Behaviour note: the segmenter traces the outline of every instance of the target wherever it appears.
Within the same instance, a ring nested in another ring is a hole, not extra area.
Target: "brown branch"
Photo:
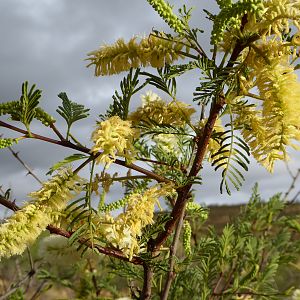
[[[161,300],[167,300],[168,298],[170,288],[173,280],[174,280],[175,276],[174,270],[176,254],[177,249],[179,241],[180,234],[182,229],[185,211],[186,210],[183,210],[179,220],[176,227],[175,233],[172,244],[170,248],[169,268],[166,281],[164,287],[163,294],[162,292]]]
[[[72,142],[65,140],[60,141],[47,137],[36,134],[31,132],[29,137],[29,132],[4,122],[0,120],[0,126],[10,129],[23,134],[27,136],[28,138],[32,138],[40,140],[65,147],[77,150],[78,151],[86,153],[90,155],[91,155],[90,151],[91,151],[89,148],[82,146],[74,144]],[[129,164],[125,161],[119,159],[115,159],[114,163],[136,171],[148,176],[150,178],[157,181],[158,182],[165,182],[167,183],[171,181],[167,179],[141,167],[133,164]],[[102,154],[101,153],[100,151],[98,155]],[[95,155],[94,158],[96,157]]]
[[[147,264],[146,262],[143,263],[144,273],[144,283],[142,293],[140,299],[143,300],[147,300],[151,299],[151,292],[152,286],[153,272],[152,267]]]
[[[0,195],[0,204],[13,211],[16,211],[20,209],[14,202],[10,201],[4,197]]]
[[[219,101],[214,103],[211,110],[210,115],[201,133],[201,136],[197,136],[197,151],[195,156],[195,160],[188,176],[190,178],[196,176],[201,169],[207,146],[209,142],[213,129],[214,125],[219,114],[225,103],[225,99],[224,96],[219,96]],[[164,232],[160,233],[154,242],[152,242],[152,247],[154,251],[158,250],[172,232],[183,211],[188,200],[188,195],[192,186],[191,183],[178,190],[178,195],[176,203],[171,213],[171,219],[166,223]]]
[[[86,239],[82,238],[77,241],[81,244],[83,244],[90,248],[97,249],[100,253],[125,261],[138,265],[144,264],[141,258],[134,256],[130,261],[128,257],[124,256],[123,252],[117,249],[105,247],[98,245],[93,244],[89,241]],[[49,224],[46,228],[51,234],[54,234],[62,236],[67,238],[71,238],[71,237],[74,232],[71,232],[53,225]],[[0,204],[14,211],[17,211],[21,209],[13,202],[12,202],[0,195]]]
[[[14,151],[11,147],[8,147],[9,150],[12,154],[24,167],[28,172],[28,174],[32,176],[35,179],[41,184],[42,184],[42,181],[35,175],[30,167],[20,158],[18,154],[20,153]]]
[[[62,141],[66,139],[62,136],[62,135],[58,130],[54,124],[55,123],[51,123],[50,126],[50,127]]]
[[[196,137],[197,150],[193,164],[188,177],[192,178],[197,175],[202,167],[202,163],[206,152],[207,146],[211,137],[216,120],[218,116],[225,104],[225,95],[221,92],[216,98],[214,103],[212,105],[208,119],[203,129]],[[166,223],[165,227],[165,231],[161,232],[155,240],[151,242],[150,246],[154,251],[158,251],[159,249],[173,231],[181,215],[182,210],[184,210],[192,184],[190,183],[178,190],[178,195],[176,203],[171,213],[171,219]],[[247,45],[238,42],[235,46],[228,62],[226,68],[229,68],[233,66],[240,53]],[[247,21],[246,16],[242,21],[242,26],[244,26]]]

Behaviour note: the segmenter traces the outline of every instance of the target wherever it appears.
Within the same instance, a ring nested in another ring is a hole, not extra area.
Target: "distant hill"
[[[206,223],[207,226],[212,225],[216,227],[217,232],[220,232],[223,227],[228,223],[231,221],[234,221],[234,219],[239,213],[241,209],[246,204],[241,204],[243,205],[219,205],[221,206],[216,205],[208,206],[209,210],[209,217]],[[295,215],[299,214],[300,216],[300,203],[289,204],[285,209],[284,212],[287,215]]]

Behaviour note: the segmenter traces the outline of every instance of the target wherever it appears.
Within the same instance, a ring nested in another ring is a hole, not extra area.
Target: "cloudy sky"
[[[0,0],[0,36],[1,40],[0,53],[0,102],[19,99],[22,82],[26,80],[37,85],[43,91],[42,108],[58,117],[55,111],[60,102],[56,94],[65,91],[72,100],[91,108],[91,119],[79,122],[74,131],[84,144],[90,145],[89,138],[97,116],[104,111],[111,100],[111,96],[119,86],[119,81],[123,76],[102,77],[94,78],[92,69],[87,69],[85,59],[88,52],[97,48],[100,44],[113,42],[121,36],[128,40],[135,34],[146,35],[154,28],[167,30],[167,26],[160,19],[145,0],[113,0],[109,1],[99,0]],[[266,198],[276,192],[285,191],[289,186],[291,179],[284,164],[277,164],[274,175],[268,174],[265,170],[253,162],[246,177],[246,181],[240,192],[236,192],[231,196],[218,194],[220,176],[209,169],[203,173],[204,186],[198,187],[197,198],[200,202],[225,204],[245,202],[248,198],[253,184],[258,181],[262,193]],[[45,174],[53,163],[75,152],[39,141],[23,141],[13,147],[41,179],[46,179]],[[27,176],[24,169],[8,150],[0,150],[0,186],[5,190],[12,187],[13,196],[19,202],[25,199],[27,193],[40,186],[32,177]],[[214,1],[195,1],[186,1],[188,6],[195,6],[193,24],[205,30],[200,42],[207,49],[209,42],[210,25],[202,13],[203,8],[215,10]],[[192,74],[181,79],[179,83],[178,98],[190,102],[198,78]],[[293,152],[290,167],[295,170],[300,166],[300,155]],[[49,130],[35,124],[32,129],[33,132],[53,137]],[[7,137],[16,136],[13,132],[0,128],[0,133]],[[64,123],[58,119],[57,126],[63,132]],[[170,1],[176,5],[181,5],[184,1]]]

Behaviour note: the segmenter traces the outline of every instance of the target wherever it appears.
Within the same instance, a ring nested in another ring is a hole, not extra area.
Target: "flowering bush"
[[[161,299],[257,299],[279,299],[284,295],[291,295],[291,289],[280,290],[276,287],[275,278],[278,267],[294,260],[293,251],[297,252],[300,246],[291,235],[300,231],[297,219],[288,219],[280,215],[285,205],[277,194],[264,207],[255,191],[239,224],[227,225],[220,237],[212,231],[199,238],[194,236],[196,218],[200,227],[207,217],[207,210],[198,204],[194,192],[206,178],[202,178],[203,163],[207,160],[220,175],[220,191],[230,194],[232,189],[241,187],[251,156],[268,170],[273,171],[276,160],[288,160],[288,147],[298,148],[300,137],[300,85],[296,71],[299,67],[300,2],[295,0],[216,0],[219,10],[217,14],[206,12],[213,25],[211,36],[211,52],[204,51],[198,37],[202,29],[190,27],[191,10],[184,5],[176,15],[170,4],[163,0],[147,0],[170,27],[171,33],[153,31],[146,37],[140,39],[135,36],[127,43],[121,38],[114,45],[105,45],[88,54],[88,67],[94,67],[96,77],[127,72],[106,113],[101,115],[91,136],[93,147],[87,148],[72,132],[72,124],[87,117],[89,109],[70,100],[64,92],[58,95],[62,102],[56,111],[67,123],[66,134],[55,126],[55,119],[39,106],[42,91],[24,82],[20,100],[0,104],[0,117],[8,115],[12,121],[0,121],[0,125],[21,134],[18,138],[0,138],[0,149],[29,138],[51,143],[78,151],[53,165],[48,174],[60,171],[43,184],[42,190],[30,193],[31,200],[19,208],[2,196],[1,203],[17,211],[0,226],[0,258],[22,253],[45,229],[69,239],[70,243],[77,246],[83,255],[89,250],[118,259],[120,264],[114,267],[136,284],[141,283],[137,288],[131,286],[132,298],[149,300],[152,296]],[[194,69],[202,73],[194,92],[193,105],[177,99],[176,78]],[[30,130],[32,121],[40,122],[56,134],[56,139],[34,133]],[[114,201],[108,198],[110,187],[119,182],[124,186],[124,194]],[[131,100],[135,94],[141,94],[142,105],[133,110]],[[129,172],[111,174],[111,164],[127,168]],[[85,180],[78,174],[89,165],[90,178]],[[150,87],[165,95],[160,97],[154,92],[141,93],[142,89]],[[25,130],[9,123],[23,123]],[[176,254],[182,240],[182,254]],[[141,276],[136,266],[144,268]],[[153,72],[146,67],[155,68]]]

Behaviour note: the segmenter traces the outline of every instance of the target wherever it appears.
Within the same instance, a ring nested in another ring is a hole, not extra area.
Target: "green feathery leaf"
[[[222,174],[222,179],[220,185],[220,192],[223,193],[223,187],[225,186],[226,191],[229,195],[231,194],[229,185],[229,181],[238,191],[242,184],[243,180],[244,182],[244,177],[240,170],[241,169],[248,171],[248,164],[250,163],[249,159],[250,153],[248,145],[239,137],[236,134],[232,123],[225,125],[230,127],[230,129],[218,134],[217,140],[218,140],[220,147],[216,152],[212,154],[212,166],[214,166],[216,172],[219,168],[223,169]]]
[[[57,112],[64,118],[67,124],[67,132],[66,139],[68,139],[70,131],[70,129],[73,123],[81,119],[85,118],[89,115],[88,112],[91,109],[86,109],[83,104],[78,104],[70,100],[65,92],[61,92],[58,96],[62,101],[62,106],[58,106]]]
[[[174,72],[171,68],[171,67],[166,65],[164,68],[159,68],[157,69],[159,74],[159,76],[157,76],[147,72],[141,72],[141,75],[143,75],[147,76],[146,83],[156,87],[157,88],[171,96],[173,98],[177,97],[176,96],[176,80],[174,76],[171,76],[175,73]]]
[[[77,160],[89,158],[88,157],[87,155],[77,153],[69,156],[58,162],[53,165],[46,174],[46,175],[50,175],[56,170],[60,168],[65,165]]]
[[[105,115],[100,115],[101,120],[105,120],[113,116],[119,116],[122,120],[126,120],[129,112],[129,106],[132,96],[136,93],[146,85],[146,83],[142,84],[143,85],[138,86],[139,82],[138,77],[140,73],[140,69],[136,69],[134,73],[132,67],[127,76],[123,78],[120,84],[121,91],[121,95],[116,91],[112,98],[113,98],[113,102],[109,107]]]

